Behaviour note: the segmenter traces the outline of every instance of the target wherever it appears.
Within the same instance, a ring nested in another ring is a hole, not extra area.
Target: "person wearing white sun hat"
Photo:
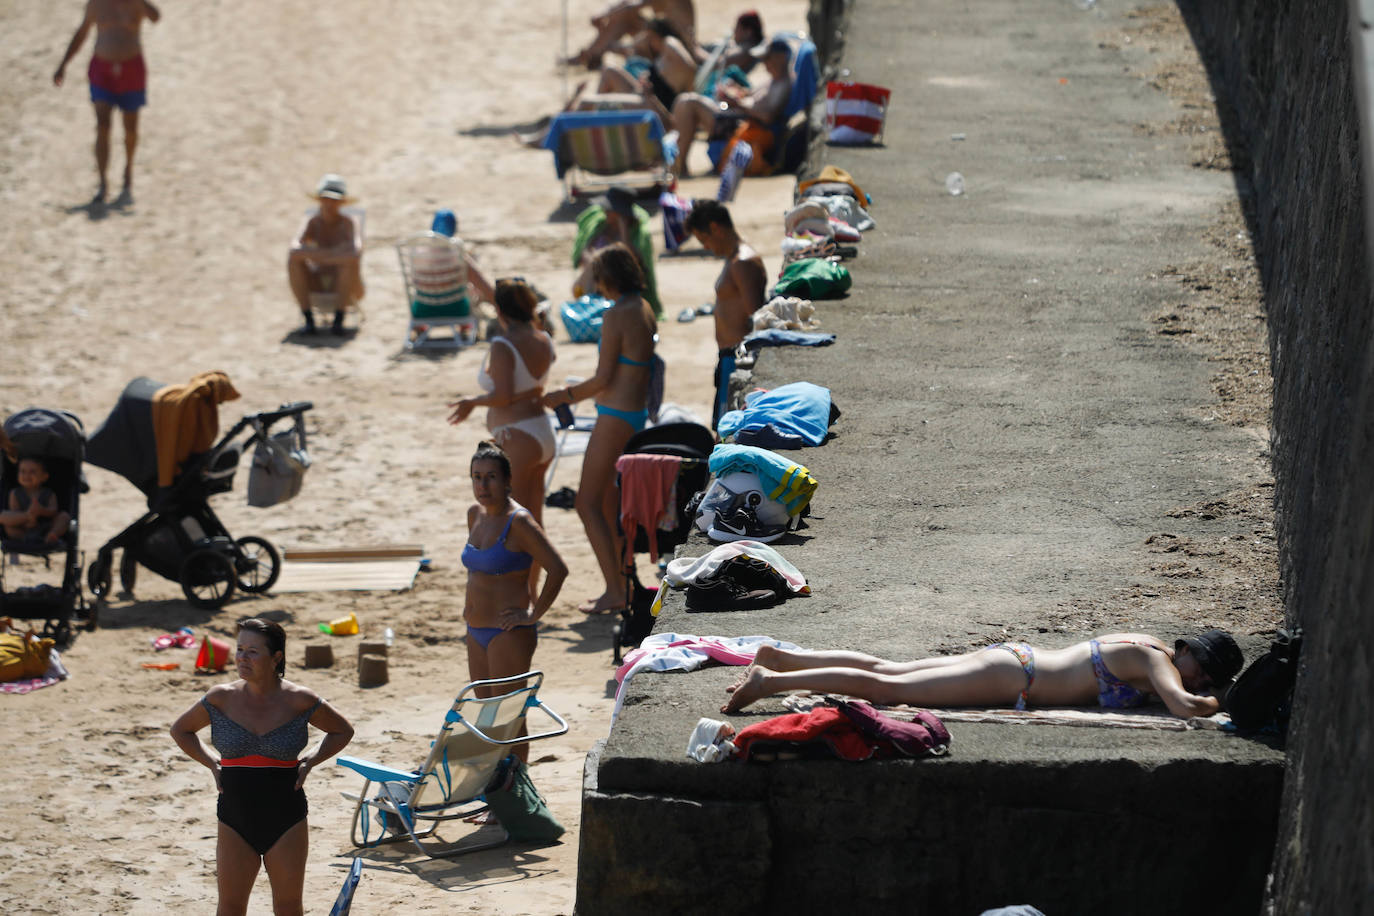
[[[330,173],[322,176],[312,197],[318,202],[318,211],[306,217],[289,250],[287,267],[290,287],[304,318],[303,333],[317,333],[311,307],[311,293],[331,293],[337,296],[332,331],[340,336],[343,332],[343,319],[346,309],[364,297],[365,290],[361,274],[362,238],[361,228],[354,218],[343,212],[343,207],[353,201],[341,176]]]

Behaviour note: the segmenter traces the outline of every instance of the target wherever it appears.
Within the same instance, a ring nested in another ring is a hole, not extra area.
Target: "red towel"
[[[682,459],[676,456],[649,454],[629,454],[620,456],[615,465],[620,477],[620,521],[626,537],[626,561],[632,563],[634,538],[638,527],[646,528],[651,561],[657,563],[658,559],[656,533],[665,510],[673,501],[676,481]]]

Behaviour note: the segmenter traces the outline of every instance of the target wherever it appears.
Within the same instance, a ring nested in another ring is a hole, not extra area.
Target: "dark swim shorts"
[[[146,104],[146,67],[141,55],[125,61],[109,61],[93,55],[88,70],[88,77],[90,85],[90,98],[93,103],[107,103],[126,111],[135,111]]]

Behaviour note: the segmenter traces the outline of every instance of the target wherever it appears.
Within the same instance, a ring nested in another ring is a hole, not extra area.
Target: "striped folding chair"
[[[625,182],[623,176],[634,172],[642,173],[649,183],[661,189],[668,186],[672,180],[669,168],[676,151],[676,134],[665,133],[662,122],[653,111],[641,110],[580,111],[560,113],[550,125],[543,147],[553,152],[556,173],[565,184],[565,199],[571,201],[594,190]]]

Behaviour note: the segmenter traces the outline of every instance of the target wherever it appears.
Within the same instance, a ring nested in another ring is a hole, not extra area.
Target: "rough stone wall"
[[[1370,343],[1374,325],[1365,227],[1360,132],[1370,115],[1358,109],[1346,0],[1179,0],[1204,57],[1223,108],[1228,141],[1248,152],[1251,218],[1269,315],[1274,384],[1273,454],[1283,585],[1288,619],[1306,633],[1270,902],[1279,913],[1356,913],[1374,909],[1374,747],[1368,698],[1374,691],[1369,648],[1374,644],[1374,384]]]

